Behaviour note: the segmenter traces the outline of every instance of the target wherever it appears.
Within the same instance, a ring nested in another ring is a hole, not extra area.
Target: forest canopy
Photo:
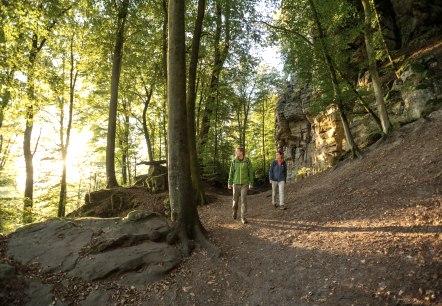
[[[0,0],[0,193],[1,229],[13,228],[19,225],[52,217],[63,217],[83,205],[85,194],[101,189],[134,185],[137,177],[148,172],[146,164],[167,161],[169,156],[168,88],[169,6],[168,0],[80,0],[20,1]],[[302,111],[313,117],[332,105],[336,106],[345,134],[345,141],[352,156],[360,156],[361,152],[350,130],[350,118],[357,113],[370,116],[379,130],[376,135],[388,136],[393,127],[386,109],[385,90],[391,88],[398,71],[392,55],[419,34],[418,26],[413,33],[400,19],[393,26],[389,21],[393,0],[387,3],[371,0],[352,1],[300,0],[296,1],[216,0],[186,0],[184,11],[184,32],[186,84],[186,124],[182,128],[187,129],[192,183],[198,205],[206,203],[204,184],[224,186],[235,147],[244,147],[253,164],[257,183],[265,183],[269,164],[276,150],[285,144],[275,143],[275,109],[278,100],[294,82],[308,90],[312,100]],[[369,70],[373,91],[357,86],[358,77]],[[389,78],[387,87],[381,84],[380,74]]]
[[[0,130],[1,215],[5,227],[67,214],[83,205],[85,193],[104,188],[109,184],[106,175],[106,155],[109,134],[110,102],[114,95],[116,102],[114,164],[117,183],[122,186],[133,186],[135,176],[147,172],[147,166],[139,165],[141,161],[155,161],[167,159],[167,96],[166,91],[167,1],[1,1],[0,61],[1,103]],[[274,4],[259,4],[253,1],[207,1],[202,27],[194,90],[195,135],[199,168],[203,179],[216,183],[225,183],[234,148],[244,145],[254,163],[258,177],[265,177],[266,164],[274,153],[273,124],[277,91],[284,83],[278,70],[262,62],[262,49],[269,44],[267,31],[255,26],[258,20],[273,17],[264,10]],[[187,68],[191,61],[191,50],[197,14],[198,1],[186,1],[186,48]],[[121,66],[117,69],[119,81],[115,83],[115,62]]]

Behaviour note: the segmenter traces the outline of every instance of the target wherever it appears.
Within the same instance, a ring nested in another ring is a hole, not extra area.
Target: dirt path
[[[287,187],[287,211],[272,208],[269,191],[249,196],[249,224],[243,225],[231,217],[231,196],[219,196],[215,203],[200,209],[200,216],[209,231],[212,241],[224,251],[223,258],[212,258],[203,251],[196,251],[169,279],[150,288],[145,296],[148,304],[216,305],[442,305],[442,135],[442,113],[430,122],[423,120],[402,128],[391,139],[368,152],[362,160],[348,161],[335,169],[307,179]]]

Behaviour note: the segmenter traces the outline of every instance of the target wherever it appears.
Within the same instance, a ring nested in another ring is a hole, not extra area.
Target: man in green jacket
[[[252,166],[249,158],[245,158],[245,149],[240,147],[236,149],[236,158],[232,160],[232,161],[229,173],[228,184],[228,188],[232,189],[233,186],[233,219],[236,219],[237,215],[238,205],[239,198],[241,198],[241,222],[244,224],[248,223],[247,218],[247,200],[246,198],[248,189],[253,187],[254,178]]]

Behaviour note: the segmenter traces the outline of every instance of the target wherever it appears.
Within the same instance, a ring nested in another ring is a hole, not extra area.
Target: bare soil
[[[133,287],[117,287],[108,283],[86,284],[77,279],[78,286],[68,292],[54,287],[54,296],[60,300],[69,295],[77,297],[78,303],[97,288],[111,291],[112,305],[442,305],[442,109],[425,118],[402,127],[391,137],[368,148],[362,159],[344,161],[325,172],[288,185],[286,189],[286,211],[276,209],[271,205],[271,190],[258,191],[248,196],[249,224],[244,225],[231,217],[231,196],[227,190],[208,190],[213,203],[199,209],[200,218],[208,231],[209,239],[222,250],[223,256],[218,258],[199,248],[165,279],[140,290]],[[38,270],[15,263],[22,279],[8,285],[8,290],[16,296],[13,304],[20,305],[24,300],[22,293],[29,279],[38,278],[54,285],[63,279],[63,275],[39,275]],[[159,194],[140,202],[140,208],[149,208],[149,203],[158,207],[166,194]],[[5,255],[7,236],[0,239],[0,262],[11,262]]]
[[[231,195],[218,195],[217,202],[199,209],[203,223],[209,231],[211,240],[225,252],[222,258],[213,258],[203,250],[197,251],[168,279],[148,288],[144,297],[147,304],[214,305],[442,305],[442,134],[442,111],[401,128],[390,138],[370,148],[362,159],[345,161],[330,170],[287,186],[287,210],[274,209],[271,203],[271,190],[248,197],[249,223],[245,225],[231,218]]]

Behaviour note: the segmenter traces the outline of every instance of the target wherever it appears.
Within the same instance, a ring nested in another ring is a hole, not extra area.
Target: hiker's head
[[[285,154],[281,151],[277,151],[276,155],[276,159],[283,159],[284,155]]]
[[[236,152],[235,152],[237,157],[241,159],[244,157],[245,153],[245,149],[241,147],[237,147],[239,148],[236,148]]]

